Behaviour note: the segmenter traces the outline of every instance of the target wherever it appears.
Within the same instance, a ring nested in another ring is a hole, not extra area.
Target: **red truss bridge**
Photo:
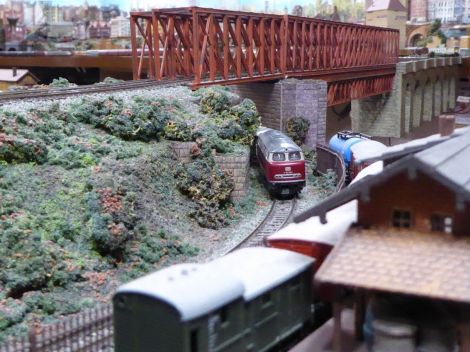
[[[183,78],[192,80],[194,87],[216,84],[238,84],[259,81],[272,81],[290,77],[320,79],[328,82],[328,106],[383,93],[391,90],[399,53],[399,31],[390,29],[285,15],[229,11],[196,7],[184,7],[131,13],[131,27],[134,79],[151,78],[158,80]]]

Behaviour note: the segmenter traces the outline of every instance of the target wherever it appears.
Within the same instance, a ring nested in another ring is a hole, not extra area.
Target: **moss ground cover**
[[[0,342],[10,335],[25,333],[29,323],[49,322],[57,316],[73,313],[109,300],[112,293],[119,284],[166,265],[182,261],[203,260],[220,253],[219,249],[236,237],[250,232],[257,224],[249,219],[259,219],[269,210],[269,196],[254,174],[248,196],[239,202],[231,202],[228,197],[233,186],[228,178],[214,163],[213,152],[239,155],[248,149],[260,120],[254,104],[248,100],[243,101],[225,89],[215,87],[191,93],[187,88],[173,89],[156,96],[151,93],[136,95],[94,96],[32,106],[11,107],[0,110]],[[173,141],[196,141],[196,146],[192,161],[184,166],[172,157],[169,144]],[[301,200],[308,204],[314,202],[315,187],[323,182],[317,178],[308,181],[312,186]]]
[[[143,96],[93,96],[68,102],[43,104],[39,106],[0,110],[0,341],[9,335],[25,332],[28,323],[74,312],[107,300],[118,284],[157,268],[198,254],[198,242],[187,238],[188,233],[196,234],[195,227],[218,228],[239,221],[235,210],[251,209],[246,205],[232,204],[228,198],[233,185],[214,162],[213,152],[237,153],[250,143],[260,119],[252,102],[239,100],[224,89],[212,88],[193,94],[188,90],[178,99]],[[171,156],[169,145],[172,140],[197,142],[200,151],[188,165],[182,165]]]

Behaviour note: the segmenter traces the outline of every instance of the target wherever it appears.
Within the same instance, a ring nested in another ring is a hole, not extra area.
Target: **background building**
[[[111,36],[111,38],[119,38],[130,37],[130,19],[128,18],[121,17],[117,17],[110,20]]]
[[[406,44],[406,32],[407,8],[398,0],[375,0],[371,6],[366,9],[366,24],[374,26],[386,27],[400,30],[400,48],[405,48]]]

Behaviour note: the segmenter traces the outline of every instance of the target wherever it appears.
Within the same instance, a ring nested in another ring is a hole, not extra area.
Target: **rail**
[[[4,104],[13,101],[22,100],[20,101],[39,99],[51,99],[60,98],[77,95],[112,92],[126,90],[151,88],[154,87],[169,87],[179,85],[187,85],[190,83],[188,80],[180,79],[181,80],[169,81],[141,80],[142,81],[127,81],[119,83],[86,85],[80,86],[61,88],[47,88],[30,89],[25,91],[0,93],[0,104]]]
[[[295,198],[288,200],[274,200],[270,210],[265,218],[248,236],[229,251],[230,252],[240,248],[256,246],[263,246],[265,237],[276,232],[288,223],[292,216],[296,206],[296,199]]]

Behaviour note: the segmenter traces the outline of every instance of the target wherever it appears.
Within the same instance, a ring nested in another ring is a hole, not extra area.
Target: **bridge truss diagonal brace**
[[[327,92],[327,106],[332,106],[348,102],[352,100],[360,99],[375,95],[391,92],[395,75],[383,75],[385,76],[359,78],[342,81],[329,82]]]
[[[131,13],[131,27],[134,79],[146,78],[145,75],[157,80],[182,78],[193,79],[193,87],[215,84],[232,84],[268,80],[276,80],[289,77],[325,79],[319,77],[354,72],[356,77],[358,72],[364,71],[364,77],[370,67],[396,66],[399,52],[399,34],[397,30],[285,15],[284,16],[260,13],[239,12],[196,7],[184,7]],[[380,93],[391,83],[383,77],[346,80],[331,83],[332,79],[326,79],[330,82],[328,97],[331,104],[343,101],[348,97],[360,97]]]

